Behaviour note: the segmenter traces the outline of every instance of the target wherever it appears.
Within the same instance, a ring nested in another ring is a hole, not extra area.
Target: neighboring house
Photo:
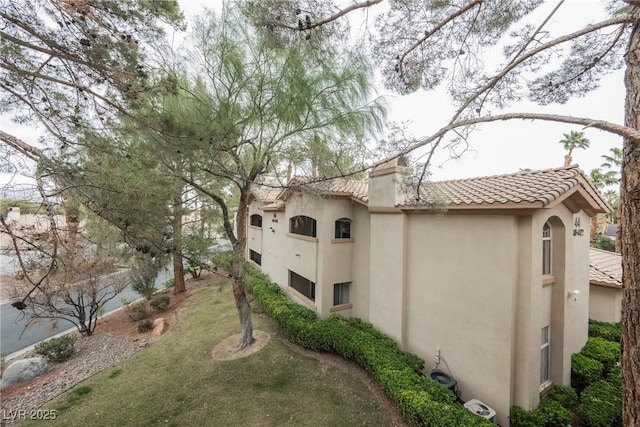
[[[615,323],[621,321],[622,292],[622,264],[621,255],[615,252],[606,251],[594,248],[590,248],[590,261],[589,282],[590,286],[589,303],[589,318],[601,321]]]
[[[497,411],[496,421],[507,426],[510,405],[531,409],[538,405],[540,394],[553,384],[570,384],[571,354],[579,351],[586,342],[589,311],[589,218],[610,208],[580,169],[573,167],[425,184],[422,193],[427,203],[416,205],[406,198],[403,184],[411,171],[394,160],[373,170],[367,181],[336,180],[304,185],[305,181],[295,177],[286,189],[256,187],[250,199],[247,256],[292,298],[316,311],[322,318],[334,313],[361,318],[398,341],[403,349],[425,358],[427,369],[439,368],[457,379],[461,400],[478,399]]]

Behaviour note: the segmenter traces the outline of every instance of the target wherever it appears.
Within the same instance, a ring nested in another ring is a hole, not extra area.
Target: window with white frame
[[[540,385],[545,384],[550,378],[549,371],[550,373],[550,331],[549,326],[544,326],[541,331],[541,343],[540,366]]]
[[[300,215],[290,218],[289,223],[289,232],[295,234],[303,235],[312,237],[316,237],[316,220],[310,217]]]
[[[552,259],[551,253],[552,251],[552,234],[550,225],[547,223],[545,223],[543,228],[542,239],[542,275],[551,275],[552,271],[551,261]]]
[[[333,306],[338,305],[345,304],[349,303],[349,294],[350,282],[343,283],[338,283],[334,284],[334,299]]]
[[[351,220],[347,218],[342,218],[335,221],[335,239],[351,239]]]
[[[308,279],[290,270],[289,271],[289,286],[291,287],[309,299],[315,302],[315,283]]]

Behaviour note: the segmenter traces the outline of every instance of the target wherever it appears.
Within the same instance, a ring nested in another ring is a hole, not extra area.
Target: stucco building
[[[363,319],[399,342],[402,348],[425,358],[427,370],[437,368],[451,374],[458,382],[458,396],[464,401],[479,399],[497,411],[496,421],[507,426],[509,406],[536,407],[541,393],[552,384],[569,384],[571,354],[579,351],[586,341],[589,310],[589,217],[610,209],[579,168],[573,167],[425,184],[421,191],[423,203],[415,204],[405,196],[404,186],[409,170],[394,160],[375,169],[366,181],[335,180],[307,185],[300,179],[293,179],[285,189],[261,185],[253,190],[248,219],[247,258],[255,263],[293,299],[313,309],[323,318],[334,312]]]

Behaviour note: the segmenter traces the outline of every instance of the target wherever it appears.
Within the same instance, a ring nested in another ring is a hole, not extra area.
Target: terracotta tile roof
[[[365,204],[368,202],[368,181],[352,180],[337,178],[325,181],[321,181],[313,182],[313,179],[309,177],[294,177],[289,186],[290,189],[303,189],[312,192],[316,192],[323,196],[342,196],[347,197]],[[286,190],[285,189],[280,197],[285,197]]]
[[[605,285],[618,287],[622,287],[622,263],[620,254],[613,252],[590,248],[590,266],[589,279],[591,284]]]
[[[581,193],[577,207],[584,209],[592,209],[597,206],[596,212],[609,212],[609,207],[596,189],[592,186],[584,173],[575,165],[569,167],[474,178],[427,183],[421,188],[427,207],[436,205],[450,209],[463,208],[538,208],[545,207],[559,200],[566,201],[567,196],[577,191]],[[361,181],[338,178],[330,180],[314,182],[312,177],[297,176],[293,178],[287,187],[258,187],[253,193],[263,202],[273,204],[268,207],[274,209],[282,208],[281,201],[286,199],[291,190],[303,190],[313,192],[323,196],[344,196],[364,204],[368,204],[368,181]],[[417,207],[409,203],[404,203],[399,207]]]
[[[282,190],[283,184],[275,177],[266,176],[262,178],[262,184],[252,184],[251,192],[256,198],[264,203],[272,203],[276,201],[277,197]]]
[[[514,204],[544,207],[552,203],[577,187],[593,198],[602,211],[609,211],[606,203],[595,189],[591,186],[587,177],[576,165],[566,168],[559,168],[475,178],[435,182],[429,183],[424,186],[422,191],[427,202],[444,205],[450,207],[470,207],[480,205],[492,205],[496,207],[508,204]]]

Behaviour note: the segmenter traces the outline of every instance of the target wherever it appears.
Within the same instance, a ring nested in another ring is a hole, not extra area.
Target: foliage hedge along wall
[[[413,354],[401,351],[396,343],[389,337],[376,330],[369,324],[355,318],[347,318],[334,314],[324,320],[318,318],[315,312],[289,299],[277,284],[268,282],[255,270],[250,267],[247,277],[248,285],[266,313],[276,320],[283,332],[289,340],[310,350],[333,352],[353,361],[372,374],[401,411],[406,420],[417,426],[488,426],[493,425],[481,417],[474,414],[456,402],[456,398],[451,391],[424,376],[420,372],[424,367],[424,361]]]

